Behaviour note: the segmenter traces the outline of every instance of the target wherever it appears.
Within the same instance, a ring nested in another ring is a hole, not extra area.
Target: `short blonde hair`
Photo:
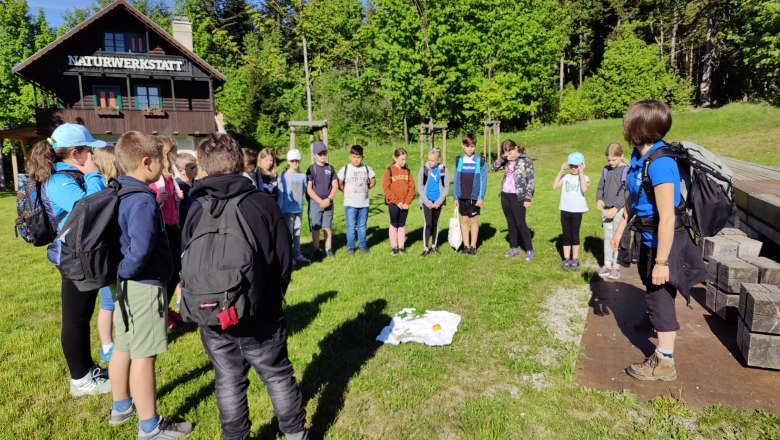
[[[116,159],[120,169],[125,173],[129,173],[135,171],[141,164],[142,160],[146,157],[154,159],[162,159],[163,153],[163,144],[159,138],[155,136],[146,135],[138,131],[130,131],[123,134],[117,142],[115,150]]]
[[[174,162],[177,169],[184,169],[186,165],[190,164],[197,163],[197,160],[195,156],[189,153],[177,153],[176,157]]]
[[[106,182],[112,179],[117,179],[122,173],[117,162],[115,147],[111,146],[105,146],[107,147],[93,149],[92,159],[95,164],[99,167],[101,175],[105,178]]]

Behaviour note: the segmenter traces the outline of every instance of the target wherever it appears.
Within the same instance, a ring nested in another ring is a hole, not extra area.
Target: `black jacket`
[[[261,270],[266,273],[261,291],[260,313],[248,321],[244,321],[227,329],[227,333],[234,336],[250,336],[261,337],[270,335],[283,324],[283,314],[282,309],[283,297],[290,281],[292,269],[291,236],[276,201],[269,195],[257,190],[249,179],[239,174],[211,175],[195,182],[189,194],[198,202],[192,204],[182,229],[182,248],[185,248],[201,217],[203,210],[202,202],[204,195],[222,202],[249,191],[253,192],[237,206],[248,222],[261,250]]]

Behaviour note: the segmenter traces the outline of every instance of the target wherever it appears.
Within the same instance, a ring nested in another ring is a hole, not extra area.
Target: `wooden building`
[[[214,131],[214,92],[228,79],[192,51],[192,26],[186,19],[174,19],[172,36],[124,0],[117,0],[14,68],[13,72],[31,82],[36,87],[36,133],[44,138],[63,122],[82,123],[99,139],[114,141],[124,132],[134,129],[149,134],[167,134],[175,138],[183,150],[193,150],[199,138]]]

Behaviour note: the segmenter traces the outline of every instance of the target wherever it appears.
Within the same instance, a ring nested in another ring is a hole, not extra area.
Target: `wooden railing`
[[[114,114],[94,109],[78,109],[36,108],[37,130],[39,134],[48,135],[59,125],[63,123],[79,123],[84,125],[94,134],[121,134],[128,131],[135,130],[148,134],[207,134],[216,131],[213,111],[181,111],[165,110],[163,114],[154,115],[140,110],[119,110]]]

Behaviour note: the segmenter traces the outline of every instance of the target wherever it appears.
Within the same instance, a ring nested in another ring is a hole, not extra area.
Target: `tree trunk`
[[[713,43],[714,21],[711,0],[707,5],[707,20],[706,49],[702,61],[703,72],[699,87],[700,95],[700,105],[704,108],[709,108],[712,104],[712,76],[716,55],[715,47]]]
[[[561,57],[560,61],[559,80],[559,103],[562,102],[563,91],[564,85],[564,57]]]
[[[404,135],[405,145],[409,145],[409,141],[408,122],[406,113],[404,113],[403,121],[404,123],[404,128],[403,126],[404,131]]]
[[[677,50],[677,36],[680,23],[679,18],[679,14],[675,11],[673,19],[672,31],[670,43],[670,65],[672,69],[677,70],[677,64],[676,60]]]
[[[301,37],[303,46],[304,64],[306,85],[307,105],[307,111],[308,121],[312,121],[312,112],[311,91],[311,87],[310,74],[308,60],[308,51],[306,37],[302,33]]]

